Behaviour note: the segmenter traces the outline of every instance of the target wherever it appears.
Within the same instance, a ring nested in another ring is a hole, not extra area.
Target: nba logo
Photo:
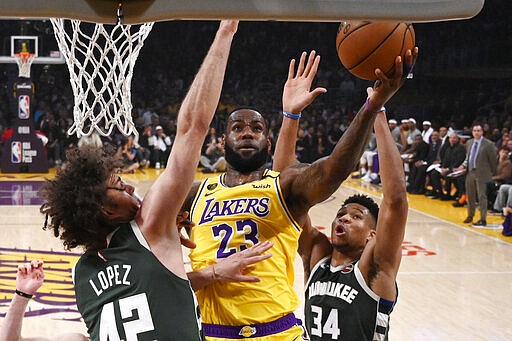
[[[30,97],[27,95],[20,95],[19,98],[19,118],[22,119],[28,119],[30,115]]]
[[[21,142],[17,141],[15,141],[11,143],[11,162],[14,163],[21,163],[22,155],[22,147]]]

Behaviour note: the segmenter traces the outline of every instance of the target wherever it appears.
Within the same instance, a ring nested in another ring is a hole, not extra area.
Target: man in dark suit
[[[431,131],[429,138],[428,147],[428,151],[426,156],[423,162],[418,162],[415,166],[417,172],[413,182],[411,182],[412,188],[416,189],[416,191],[420,193],[425,191],[426,180],[428,175],[431,171],[430,166],[440,163],[440,157],[441,141],[439,137],[439,133],[436,131]],[[440,198],[440,194],[436,193],[434,189],[433,191],[427,191],[426,194],[433,198]],[[423,141],[425,142],[425,136],[423,136]]]
[[[429,149],[429,145],[425,142],[420,134],[415,136],[415,140],[410,151],[413,155],[413,158],[404,160],[409,163],[409,174],[408,181],[407,192],[411,194],[425,194],[425,174],[421,170],[427,163],[426,159],[428,155]]]
[[[483,129],[481,123],[474,123],[472,127],[472,132],[473,138],[466,143],[466,158],[458,170],[466,169],[466,191],[468,199],[468,214],[463,223],[472,223],[475,212],[477,200],[479,205],[480,215],[480,220],[473,224],[474,227],[486,227],[487,202],[486,183],[492,181],[492,176],[496,173],[497,165],[497,151],[494,143],[483,136]]]
[[[453,170],[462,165],[466,156],[465,148],[460,142],[459,136],[456,132],[452,132],[447,140],[448,142],[441,147],[441,159],[440,168],[437,170],[433,170],[430,174],[430,179],[434,192],[441,196],[441,200],[451,200],[461,196],[464,192],[464,186],[465,174],[461,174],[460,176],[447,176],[453,172]],[[456,192],[452,198],[451,194],[452,183],[455,186]],[[444,186],[441,180],[444,179]]]

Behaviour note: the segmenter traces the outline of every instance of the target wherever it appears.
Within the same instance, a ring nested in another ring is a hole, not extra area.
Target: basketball
[[[412,24],[392,22],[378,22],[359,21],[355,22],[342,22],[339,27],[336,40],[337,53],[342,64],[352,74],[362,79],[369,80],[376,80],[375,71],[376,67],[380,69],[387,75],[390,75],[393,71],[395,58],[400,55],[404,58],[405,54],[408,49],[413,49],[415,45],[415,34]]]

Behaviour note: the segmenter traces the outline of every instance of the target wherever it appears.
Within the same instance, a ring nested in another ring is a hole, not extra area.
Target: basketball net
[[[145,39],[149,34],[153,26],[153,22],[136,25],[123,25],[120,21],[115,25],[108,25],[89,23],[83,23],[79,20],[69,20],[52,18],[51,21],[60,50],[64,56],[67,64],[75,100],[73,113],[74,123],[68,131],[69,135],[75,134],[79,137],[91,134],[94,129],[102,136],[110,136],[115,126],[125,136],[138,133],[132,119],[131,84],[134,66]]]
[[[14,53],[14,57],[18,66],[19,70],[19,77],[30,78],[31,65],[35,57],[35,54],[28,52],[23,51],[15,54]]]

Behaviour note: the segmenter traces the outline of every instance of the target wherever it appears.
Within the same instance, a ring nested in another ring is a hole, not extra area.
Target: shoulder
[[[101,263],[101,260],[98,255],[99,250],[95,250],[93,251],[87,251],[83,254],[80,257],[76,263],[73,267],[72,272],[73,282],[81,279],[81,274],[89,272],[91,268],[94,269],[96,268],[97,264]],[[75,274],[79,274],[78,276]]]
[[[326,269],[329,269],[327,272],[330,272],[330,267],[331,258],[330,255],[321,259],[312,266],[311,270],[307,279],[306,286],[307,287],[308,287],[312,280],[325,276],[326,272]]]
[[[289,166],[282,171],[281,172],[281,177],[286,176],[284,177],[291,176],[301,173],[305,169],[311,166],[310,164],[306,163],[296,163],[296,164]]]
[[[296,178],[299,174],[301,174],[305,170],[310,167],[310,164],[304,163],[298,163],[283,169],[285,170],[281,171],[279,175],[281,186],[287,186],[287,185],[292,183]]]
[[[494,144],[493,142],[486,138],[483,138],[482,141],[482,148],[486,148],[484,149],[489,153],[497,153],[497,149]]]

